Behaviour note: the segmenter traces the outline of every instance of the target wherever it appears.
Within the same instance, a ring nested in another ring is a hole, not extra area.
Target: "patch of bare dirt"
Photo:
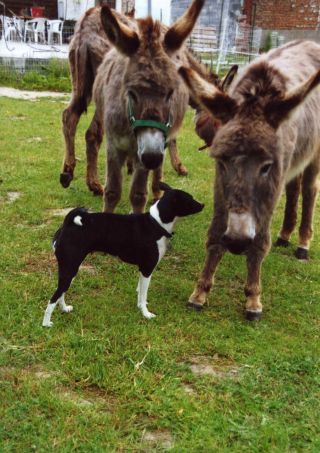
[[[82,264],[79,269],[79,270],[91,275],[92,275],[96,274],[96,270],[94,266],[89,264]]]
[[[56,265],[56,259],[53,252],[50,249],[49,251],[38,253],[33,256],[28,256],[25,260],[24,264],[26,272],[44,272],[46,273],[55,269]]]
[[[62,209],[51,209],[48,211],[51,216],[56,217],[65,217],[73,208],[64,208]]]
[[[70,95],[69,94],[53,92],[45,91],[32,91],[20,90],[12,88],[6,87],[0,87],[0,96],[3,96],[17,99],[32,100],[43,97],[60,98],[70,97]]]
[[[196,392],[193,387],[189,384],[185,384],[187,383],[183,384],[183,390],[184,390],[186,394],[191,395],[191,396],[196,394]]]
[[[208,375],[219,379],[223,379],[227,378],[236,379],[239,375],[241,369],[226,359],[220,357],[217,353],[213,357],[207,356],[196,356],[190,357],[188,361],[188,365],[193,373],[196,375]]]
[[[173,448],[174,444],[173,437],[171,433],[169,431],[163,430],[162,431],[158,430],[159,431],[146,431],[143,433],[142,440],[143,443],[147,444],[151,447],[159,447],[163,449],[169,449]]]
[[[5,197],[0,197],[0,202],[4,203],[8,203],[9,204],[14,202],[19,199],[22,195],[20,192],[12,191],[8,191]]]
[[[26,140],[27,143],[41,142],[44,140],[40,137],[36,136],[35,137],[31,137],[27,139]]]

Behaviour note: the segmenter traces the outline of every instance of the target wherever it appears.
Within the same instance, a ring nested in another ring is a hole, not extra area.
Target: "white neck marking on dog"
[[[174,225],[176,221],[177,217],[175,217],[173,221],[168,223],[163,223],[161,220],[158,207],[157,206],[159,202],[158,200],[156,203],[152,205],[149,212],[152,217],[159,223],[161,227],[165,229],[169,234],[172,234]]]
[[[82,217],[78,215],[78,216],[75,217],[73,221],[76,225],[81,226],[83,226],[82,221]]]

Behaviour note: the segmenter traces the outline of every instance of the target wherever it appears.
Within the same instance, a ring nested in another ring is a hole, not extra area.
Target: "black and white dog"
[[[137,290],[138,294],[138,307],[142,312],[143,316],[149,319],[156,316],[147,310],[147,293],[153,270],[166,252],[168,240],[172,235],[175,222],[177,218],[186,216],[200,212],[205,206],[198,202],[189,194],[181,190],[172,189],[166,183],[161,183],[160,188],[165,191],[163,197],[152,206],[149,213],[124,215],[108,213],[89,213],[85,208],[77,208],[68,213],[61,228],[57,231],[53,239],[53,245],[58,263],[58,287],[51,298],[46,309],[42,325],[48,327],[52,326],[51,317],[53,311],[58,302],[63,313],[72,311],[73,307],[65,303],[64,296],[84,259],[89,253],[98,251],[117,256],[125,262],[139,266],[140,276]]]

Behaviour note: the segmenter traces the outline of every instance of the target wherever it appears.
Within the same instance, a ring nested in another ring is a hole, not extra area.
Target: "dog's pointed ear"
[[[168,191],[173,190],[169,185],[161,181],[159,185],[160,190],[164,191]]]
[[[140,44],[140,41],[137,33],[119,21],[115,15],[107,5],[103,5],[101,9],[101,22],[105,32],[110,42],[116,47],[118,51],[127,56],[133,55],[137,50]]]
[[[189,68],[180,67],[179,72],[189,89],[193,98],[206,108],[215,118],[220,120],[224,124],[234,117],[238,110],[238,106],[235,100],[219,89],[213,84],[208,82],[195,71]]]

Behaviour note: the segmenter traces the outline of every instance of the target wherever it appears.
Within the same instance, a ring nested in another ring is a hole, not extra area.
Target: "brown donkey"
[[[121,196],[122,182],[122,167],[128,157],[134,160],[134,172],[130,195],[131,204],[134,212],[143,212],[147,198],[147,181],[149,170],[155,170],[160,174],[167,139],[174,139],[183,119],[189,100],[189,92],[178,76],[177,68],[181,65],[189,65],[189,60],[183,44],[193,27],[204,3],[204,0],[194,0],[183,16],[169,28],[150,18],[137,20],[128,27],[121,22],[108,6],[101,7],[101,22],[107,36],[113,47],[106,55],[98,69],[94,84],[93,95],[96,105],[96,112],[87,134],[90,138],[91,156],[99,146],[101,138],[100,131],[105,130],[107,138],[107,181],[104,194],[104,210],[110,213],[114,210]],[[152,187],[155,198],[160,196],[159,187]]]
[[[69,47],[69,61],[72,79],[72,96],[69,106],[63,111],[63,131],[65,139],[65,154],[60,181],[63,187],[68,187],[72,180],[76,163],[75,152],[75,137],[77,125],[81,116],[87,109],[92,97],[92,87],[99,67],[106,53],[112,49],[114,43],[108,39],[101,21],[101,7],[90,8],[76,25],[75,33]],[[97,178],[97,154],[100,146],[95,147],[91,146],[93,135],[98,134],[101,143],[103,132],[102,128],[93,132],[91,128],[86,135],[88,164],[87,171],[87,183],[90,190],[97,194],[103,194],[103,189]],[[175,137],[168,140],[168,148],[171,161],[173,167],[179,175],[187,175],[187,169],[181,162],[178,152]],[[187,65],[205,76],[206,68],[200,64],[196,60],[184,46],[183,50],[188,60]],[[112,13],[118,22],[132,29],[137,30],[137,22],[132,18],[114,11]],[[96,124],[94,119],[93,128]],[[118,54],[113,54],[116,58]]]
[[[286,244],[294,228],[301,180],[302,192],[302,217],[299,233],[299,244],[296,255],[299,259],[306,259],[312,235],[312,221],[317,191],[316,179],[320,169],[320,91],[315,89],[320,81],[320,45],[310,41],[295,41],[269,52],[250,64],[231,89],[230,95],[226,95],[202,79],[190,69],[181,68],[180,72],[193,94],[212,114],[223,122],[213,141],[211,153],[216,160],[216,174],[214,196],[214,215],[208,234],[206,263],[188,305],[200,310],[206,302],[206,296],[212,285],[214,274],[218,264],[226,250],[238,254],[245,254],[247,258],[246,307],[246,317],[250,320],[259,319],[262,313],[260,274],[261,264],[270,247],[270,225],[273,211],[285,185],[287,197],[284,223],[280,233],[280,244]]]

